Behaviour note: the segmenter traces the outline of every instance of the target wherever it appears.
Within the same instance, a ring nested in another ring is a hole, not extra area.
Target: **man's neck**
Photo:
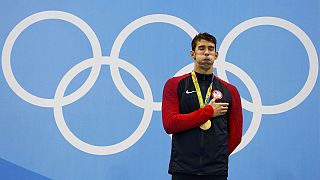
[[[211,68],[206,71],[204,69],[198,68],[194,68],[194,71],[201,74],[212,74],[213,72],[213,68]]]

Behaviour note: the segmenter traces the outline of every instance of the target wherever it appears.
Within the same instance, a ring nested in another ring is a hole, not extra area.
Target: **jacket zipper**
[[[204,144],[204,134],[202,130],[199,131],[201,131],[200,148],[201,146],[200,150],[201,149],[199,160],[200,166],[199,165],[200,169],[202,166],[203,161],[202,163],[203,160],[202,159],[203,157],[202,156]]]

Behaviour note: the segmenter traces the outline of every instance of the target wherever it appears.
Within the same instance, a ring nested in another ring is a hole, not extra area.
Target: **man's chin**
[[[203,64],[202,62],[200,66],[204,67],[208,67],[211,68],[213,65],[213,63],[211,62],[204,62]]]
[[[207,71],[211,69],[212,65],[201,65],[200,68],[205,71]]]
[[[206,66],[212,66],[213,65],[213,61],[207,60],[203,60],[203,62],[202,60],[200,64]]]

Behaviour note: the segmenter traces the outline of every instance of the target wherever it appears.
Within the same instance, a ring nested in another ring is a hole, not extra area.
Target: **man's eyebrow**
[[[199,48],[205,48],[205,45],[198,45],[200,46],[196,46]]]
[[[216,47],[212,45],[207,46],[205,45],[200,45],[197,47]]]
[[[203,45],[200,45],[196,47],[201,48],[202,48],[206,47],[215,49],[215,46],[210,46],[212,45],[207,46]]]

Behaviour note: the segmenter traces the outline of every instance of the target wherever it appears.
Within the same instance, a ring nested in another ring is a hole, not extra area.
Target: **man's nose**
[[[206,48],[204,54],[205,56],[209,56],[209,50],[210,49]]]

